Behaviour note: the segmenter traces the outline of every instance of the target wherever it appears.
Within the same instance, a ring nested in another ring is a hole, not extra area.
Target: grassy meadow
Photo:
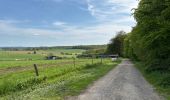
[[[34,53],[33,55],[33,51],[23,51],[25,50],[21,51],[4,51],[0,50],[0,61],[19,61],[23,60],[21,61],[26,60],[44,60],[46,55],[53,54],[55,56],[63,57],[68,58],[74,57],[78,54],[80,54],[86,50],[80,49],[53,49],[51,50],[37,50],[35,55]]]
[[[27,99],[35,100],[39,99],[46,100],[47,98],[51,100],[62,100],[70,96],[78,95],[81,92],[90,84],[97,79],[105,74],[110,70],[116,66],[116,65],[121,62],[119,61],[112,62],[111,59],[106,59],[108,58],[103,59],[102,63],[101,64],[101,59],[88,59],[80,59],[76,58],[74,62],[73,57],[74,57],[78,54],[80,54],[86,50],[76,49],[58,49],[56,50],[39,50],[36,54],[32,54],[31,51],[0,51],[0,57],[1,55],[0,62],[0,100],[7,100],[11,99],[14,100],[29,100]],[[52,54],[57,56],[64,57],[64,59],[54,60],[46,60],[43,58],[49,54],[49,53],[53,53]],[[38,68],[39,76],[36,76],[33,64],[37,64]]]

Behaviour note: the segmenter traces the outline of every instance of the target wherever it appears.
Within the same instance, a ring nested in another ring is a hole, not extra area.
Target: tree
[[[141,0],[138,7],[135,11],[134,16],[137,22],[137,25],[133,28],[132,32],[128,34],[128,36],[124,41],[126,45],[124,51],[125,55],[126,55],[131,58],[133,58],[135,57],[143,62],[144,62],[147,67],[146,69],[149,71],[156,71],[154,70],[161,71],[170,71],[170,0]],[[130,49],[130,53],[129,51]]]
[[[119,31],[115,37],[111,39],[109,45],[108,43],[107,52],[109,54],[120,54],[118,55],[123,56],[123,43],[126,36],[126,33],[123,31]]]

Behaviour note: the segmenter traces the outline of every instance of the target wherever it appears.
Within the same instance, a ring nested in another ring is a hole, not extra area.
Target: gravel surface
[[[76,97],[72,97],[68,99],[71,100],[162,100],[154,90],[152,86],[144,79],[142,75],[134,66],[129,60],[126,59],[122,61],[122,63],[112,70],[106,75],[102,78],[97,81],[91,86],[83,93]]]

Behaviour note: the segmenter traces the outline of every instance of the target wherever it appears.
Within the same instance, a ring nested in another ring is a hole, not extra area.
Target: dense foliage
[[[140,60],[145,63],[146,66],[149,66],[145,69],[147,69],[147,71],[162,71],[160,72],[170,71],[170,0],[141,0],[138,7],[135,11],[134,16],[137,22],[137,24],[133,29],[131,33],[129,33],[124,42],[124,52],[125,56],[135,59]]]
[[[123,31],[119,31],[121,32],[118,32],[116,36],[110,40],[110,43],[108,44],[107,51],[105,51],[109,54],[117,54],[121,56],[123,56],[123,43],[126,36],[125,32]]]

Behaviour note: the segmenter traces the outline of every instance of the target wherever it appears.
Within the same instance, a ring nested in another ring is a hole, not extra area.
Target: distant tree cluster
[[[108,44],[106,53],[109,54],[118,54],[119,56],[123,56],[123,46],[124,40],[126,36],[126,33],[123,31],[119,31],[121,32],[118,32],[116,36],[110,40],[110,43]]]
[[[89,46],[73,46],[72,49],[82,49],[86,50],[93,49]]]
[[[96,55],[105,54],[106,49],[89,49],[91,50],[86,50],[88,51],[83,52],[83,54],[87,54]]]
[[[107,45],[82,45],[78,46],[73,46],[72,49],[82,49],[86,50],[99,49],[106,49]]]
[[[46,47],[2,47],[0,48],[1,50],[12,51],[22,51],[23,50],[28,51],[32,51],[37,50],[35,51],[42,50],[48,50],[63,49],[81,49],[85,50],[96,49],[105,49],[106,47],[106,45],[82,45],[78,46],[60,46]]]

